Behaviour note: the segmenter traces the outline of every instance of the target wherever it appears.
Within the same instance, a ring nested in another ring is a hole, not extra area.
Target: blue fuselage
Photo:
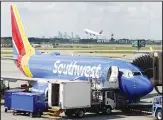
[[[147,77],[143,75],[139,68],[138,68],[130,63],[122,60],[114,59],[100,57],[96,57],[76,56],[71,56],[51,55],[33,55],[35,56],[31,56],[28,62],[28,66],[33,77],[36,78],[55,78],[71,80],[76,80],[74,79],[83,80],[88,80],[87,77],[97,78],[97,80],[101,87],[104,87],[104,84],[107,79],[108,69],[112,66],[118,66],[119,70],[119,83],[120,89],[122,93],[130,98],[141,97],[147,94],[152,91],[153,87],[152,83],[150,81]]]

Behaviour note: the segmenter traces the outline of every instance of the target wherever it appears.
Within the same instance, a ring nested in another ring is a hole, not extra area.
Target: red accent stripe
[[[18,55],[17,58],[17,63],[16,61],[17,67],[21,70],[19,71],[23,72],[24,75],[26,75],[23,70],[21,65],[22,57],[23,56]]]
[[[12,5],[11,8],[11,18],[12,32],[12,36],[16,46],[19,52],[19,54],[23,56],[24,54],[25,56],[25,49],[21,36],[17,23],[13,9]]]

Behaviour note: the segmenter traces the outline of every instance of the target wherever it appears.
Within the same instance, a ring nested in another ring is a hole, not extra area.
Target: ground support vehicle
[[[110,98],[109,93],[110,93],[109,90],[102,90],[92,89],[91,86],[90,82],[86,81],[67,81],[63,82],[64,81],[56,83],[49,83],[48,88],[49,89],[48,94],[48,103],[51,108],[52,108],[51,111],[55,111],[60,110],[61,112],[65,112],[66,115],[70,117],[74,115],[81,118],[84,117],[85,113],[88,112],[98,113],[100,112],[108,114],[112,113],[111,112],[115,107],[115,101]]]
[[[5,83],[5,82],[1,80],[0,83],[0,89],[1,87],[0,91],[1,95],[1,99],[4,98],[4,94],[6,90],[9,90],[9,83],[7,87]]]
[[[4,96],[4,102],[5,112],[6,112],[11,109],[11,97],[12,93],[21,92],[25,91],[25,89],[12,89],[5,91]]]
[[[43,111],[44,111],[45,107],[44,96],[44,94],[40,93],[38,93],[34,92],[36,93],[24,92],[19,92],[15,93],[12,93],[11,98],[11,108],[13,111],[13,115],[17,115],[18,113],[22,113],[26,114],[26,113],[31,117],[37,116],[35,115],[41,116]]]
[[[152,110],[152,114],[155,118],[156,117],[157,120],[162,120],[162,96],[158,96],[154,98],[153,103]]]

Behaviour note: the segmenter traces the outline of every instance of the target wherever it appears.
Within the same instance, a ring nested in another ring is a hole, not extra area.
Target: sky
[[[110,38],[113,32],[115,39],[125,38],[132,39],[147,39],[162,40],[162,2],[19,2],[16,3],[27,37],[51,37],[58,36],[59,31],[64,34],[65,32],[70,35],[72,31],[74,34],[78,34],[81,38],[86,36],[84,29],[87,28],[99,32],[103,30],[102,36],[107,36],[105,37]],[[10,5],[13,3],[5,2],[1,2],[1,36],[4,37],[11,36],[11,31],[10,10]]]

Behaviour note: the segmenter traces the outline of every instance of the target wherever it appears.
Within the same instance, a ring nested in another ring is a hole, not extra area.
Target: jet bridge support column
[[[153,77],[152,81],[155,87],[156,91],[160,94],[162,93],[158,90],[158,86],[162,86],[162,52],[156,52],[154,53],[153,54]]]

